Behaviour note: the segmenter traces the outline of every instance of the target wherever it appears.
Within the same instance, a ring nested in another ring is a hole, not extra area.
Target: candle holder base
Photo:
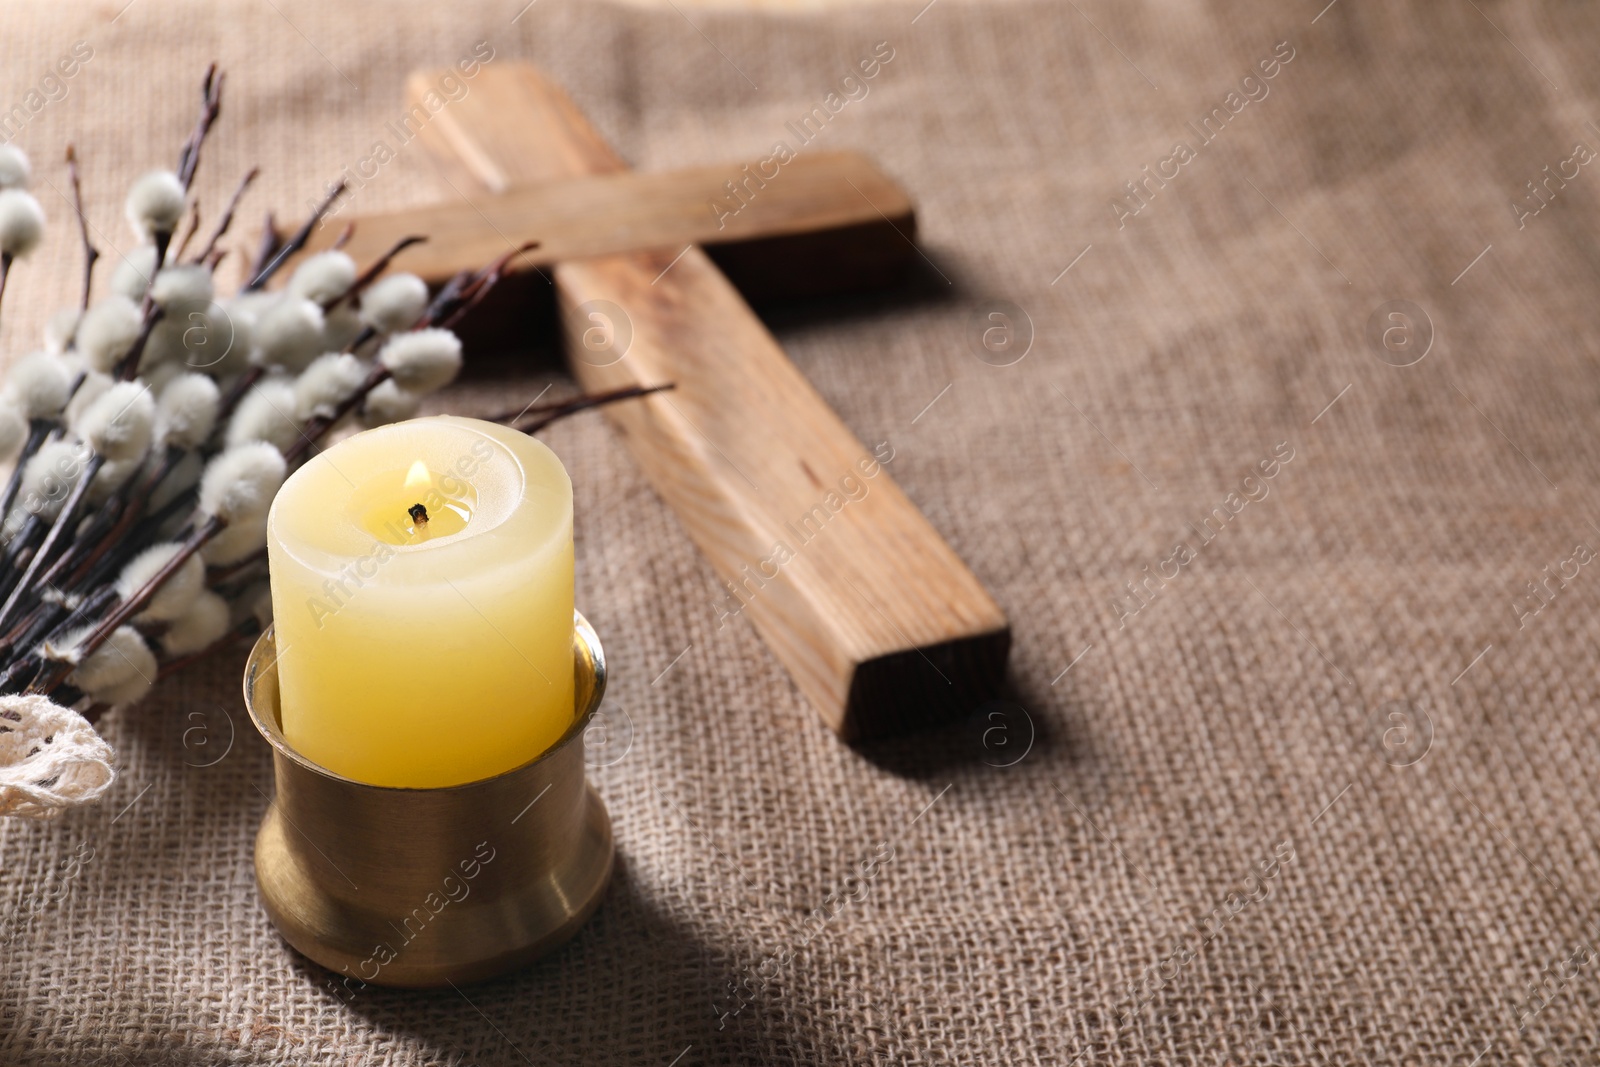
[[[531,762],[494,777],[455,786],[419,789],[374,786],[344,778],[308,761],[285,742],[279,723],[276,651],[270,627],[257,642],[246,666],[243,692],[252,721],[273,747],[277,798],[264,818],[255,843],[255,872],[265,911],[291,948],[338,974],[332,984],[353,993],[364,985],[427,987],[483,981],[529,962],[570,938],[598,907],[614,866],[614,843],[607,809],[585,779],[582,734],[603,696],[607,669],[598,637],[580,613],[575,616],[576,719],[560,742]]]

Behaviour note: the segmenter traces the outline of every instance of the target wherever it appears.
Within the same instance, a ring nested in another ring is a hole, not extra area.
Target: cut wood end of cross
[[[127,220],[142,243],[116,266],[103,292],[94,287],[97,259],[82,201],[76,149],[65,151],[84,262],[80,299],[50,318],[43,351],[15,362],[0,387],[0,458],[15,461],[0,493],[0,701],[26,693],[93,718],[107,707],[137,703],[162,676],[259,631],[271,620],[265,545],[267,511],[283,478],[336,430],[347,425],[374,426],[413,417],[426,397],[453,381],[463,360],[454,327],[537,242],[527,242],[479,269],[460,271],[434,291],[415,274],[390,271],[395,259],[427,238],[406,234],[362,266],[338,246],[301,257],[281,288],[268,286],[300,252],[343,190],[341,183],[286,237],[268,214],[263,236],[231,297],[216,291],[215,269],[233,251],[221,245],[258,170],[249,170],[203,240],[200,205],[191,188],[207,138],[221,111],[224,78],[213,64],[202,81],[200,113],[171,170],[153,170],[134,181],[126,201]],[[11,269],[37,248],[44,234],[43,214],[31,193],[29,158],[14,145],[0,145],[0,297]],[[626,389],[529,406],[495,420],[532,433],[569,414],[654,393],[659,387]]]

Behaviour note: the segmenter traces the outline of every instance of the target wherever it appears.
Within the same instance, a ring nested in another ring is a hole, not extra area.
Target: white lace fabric
[[[0,816],[51,818],[65,809],[97,800],[114,781],[113,751],[82,715],[38,695],[0,696]]]

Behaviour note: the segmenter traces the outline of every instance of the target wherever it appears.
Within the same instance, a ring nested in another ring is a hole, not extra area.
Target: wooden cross
[[[713,166],[654,175],[631,173],[565,94],[530,66],[503,64],[481,70],[468,95],[439,110],[419,133],[462,198],[430,208],[359,219],[347,252],[369,261],[406,233],[428,234],[429,242],[407,254],[407,266],[437,285],[460,269],[474,269],[530,238],[543,243],[518,266],[552,276],[571,370],[586,391],[674,382],[677,389],[606,408],[654,487],[675,512],[727,587],[722,605],[685,608],[750,619],[804,693],[839,734],[852,741],[912,729],[968,710],[999,690],[1010,645],[1008,620],[979,582],[883,469],[881,456],[859,442],[799,372],[702,245],[717,243],[719,261],[750,290],[765,296],[859,288],[896,278],[915,251],[913,205],[899,188],[859,155],[798,153],[780,170]],[[439,83],[438,72],[418,72],[408,82],[408,97],[418,103]],[[503,320],[527,326],[522,297],[499,302]],[[342,226],[328,226],[318,240],[325,246]]]

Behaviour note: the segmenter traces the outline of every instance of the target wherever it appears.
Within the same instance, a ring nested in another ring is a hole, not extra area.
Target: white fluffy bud
[[[267,538],[267,512],[262,512],[243,516],[235,522],[230,524],[210,540],[200,551],[207,566],[224,566],[237,563],[265,547]]]
[[[75,428],[81,420],[83,414],[95,400],[114,384],[110,376],[93,370],[89,370],[68,404],[65,414],[68,426]]]
[[[164,388],[174,379],[185,372],[181,364],[168,361],[158,361],[152,366],[149,358],[141,359],[140,380],[146,384],[153,396],[158,397]]]
[[[155,421],[155,403],[144,383],[136,381],[116,383],[84,411],[77,428],[97,454],[114,461],[138,459],[149,449]]]
[[[286,451],[300,438],[300,425],[294,417],[297,403],[294,385],[283,379],[270,378],[257,383],[240,401],[227,427],[225,442],[228,447],[259,441],[267,442],[280,451]]]
[[[400,273],[387,276],[375,282],[362,293],[360,312],[365,323],[382,333],[392,333],[408,330],[417,323],[428,304],[428,290],[425,282],[414,274]]]
[[[151,279],[156,272],[155,267],[156,251],[153,245],[146,244],[136,247],[119,261],[111,276],[110,287],[113,294],[125,297],[136,304],[142,300],[150,285]]]
[[[254,332],[254,355],[257,362],[266,366],[278,366],[297,373],[323,352],[324,314],[317,304],[299,297],[285,296],[264,307],[257,316]]]
[[[229,448],[211,460],[200,481],[199,508],[204,515],[217,517],[230,522],[265,513],[286,475],[286,464],[282,454],[268,443],[256,442]]]
[[[157,589],[137,618],[152,621],[171,621],[185,614],[204,587],[204,563],[198,554],[189,556]],[[125,602],[137,595],[179,552],[182,546],[174,541],[153,545],[139,554],[123,567],[116,582],[115,589],[119,599]]]
[[[392,379],[386,379],[370,391],[364,399],[361,414],[363,425],[373,427],[406,420],[415,417],[420,407],[420,397],[402,388]]]
[[[358,312],[347,304],[340,304],[325,312],[323,336],[324,351],[340,352],[347,348],[360,334],[363,327]]]
[[[12,366],[5,379],[3,395],[18,405],[28,419],[54,419],[61,414],[71,396],[72,379],[68,369],[59,358],[44,352],[37,352],[24,357]]]
[[[147,510],[152,512],[163,508],[180,494],[196,487],[204,468],[204,462],[199,451],[189,451],[182,454],[170,472],[156,485],[151,494]]]
[[[42,209],[37,201],[31,194],[16,188],[0,189],[0,253],[17,258],[26,256],[34,250],[42,239],[45,221]]]
[[[151,171],[137,179],[130,189],[125,206],[128,221],[136,233],[145,240],[152,240],[158,234],[172,235],[181,220],[186,206],[186,192],[177,175],[169,171]]]
[[[94,652],[80,659],[77,648],[94,627],[88,627],[69,636],[60,650],[50,649],[46,655],[76,663],[75,669],[67,678],[68,683],[83,691],[95,702],[105,704],[125,704],[135,702],[147,693],[157,677],[158,666],[154,655],[139,633],[130,626],[120,627]]]
[[[235,294],[228,302],[230,313],[245,312],[254,321],[268,308],[282,300],[284,294],[266,290],[244,290]]]
[[[102,300],[89,309],[78,328],[77,345],[91,368],[104,373],[110,372],[132,347],[139,335],[142,325],[142,316],[134,301],[122,295],[113,295]]]
[[[192,450],[205,442],[214,428],[220,404],[220,391],[212,379],[202,374],[184,373],[170,381],[160,392],[157,404],[156,438],[165,446]]]
[[[127,707],[138,703],[148,696],[153,687],[153,683],[149,682],[141,675],[134,675],[124,682],[116,686],[101,688],[91,694],[91,698],[97,703],[112,707]]]
[[[209,270],[197,264],[166,267],[159,271],[150,290],[151,299],[170,315],[186,311],[202,310],[208,306],[213,296],[213,279]]]
[[[255,313],[235,300],[225,305],[212,305],[205,310],[188,312],[183,329],[169,345],[173,359],[189,369],[202,372],[214,378],[228,378],[248,368],[255,318]],[[155,327],[158,334],[167,323],[162,322]]]
[[[181,656],[207,648],[225,636],[229,628],[230,610],[227,601],[217,594],[208,590],[203,590],[198,593],[185,614],[175,620],[159,640],[166,653],[171,656]]]
[[[357,277],[356,263],[343,251],[332,250],[308,256],[295,270],[287,287],[289,292],[325,307],[347,292]]]
[[[329,353],[318,358],[301,373],[294,385],[296,400],[295,416],[303,422],[315,416],[331,417],[339,405],[354,395],[369,373],[367,365],[351,354]]]
[[[119,489],[129,481],[143,467],[143,457],[134,459],[104,462],[91,482],[86,494],[86,500],[90,506],[97,506],[105,502]]]
[[[380,352],[378,358],[400,386],[412,392],[424,395],[442,388],[455,378],[462,364],[461,343],[453,332],[439,328],[429,328],[397,335],[388,341]]]
[[[64,353],[72,346],[81,315],[77,308],[63,308],[54,313],[47,322],[44,333],[44,338],[46,350],[58,356]]]
[[[31,166],[27,155],[19,148],[10,144],[0,145],[0,189],[24,189],[31,183]]]
[[[59,439],[44,443],[25,465],[20,483],[18,501],[22,508],[47,520],[53,520],[60,511],[66,497],[83,473],[89,450],[81,441]]]

